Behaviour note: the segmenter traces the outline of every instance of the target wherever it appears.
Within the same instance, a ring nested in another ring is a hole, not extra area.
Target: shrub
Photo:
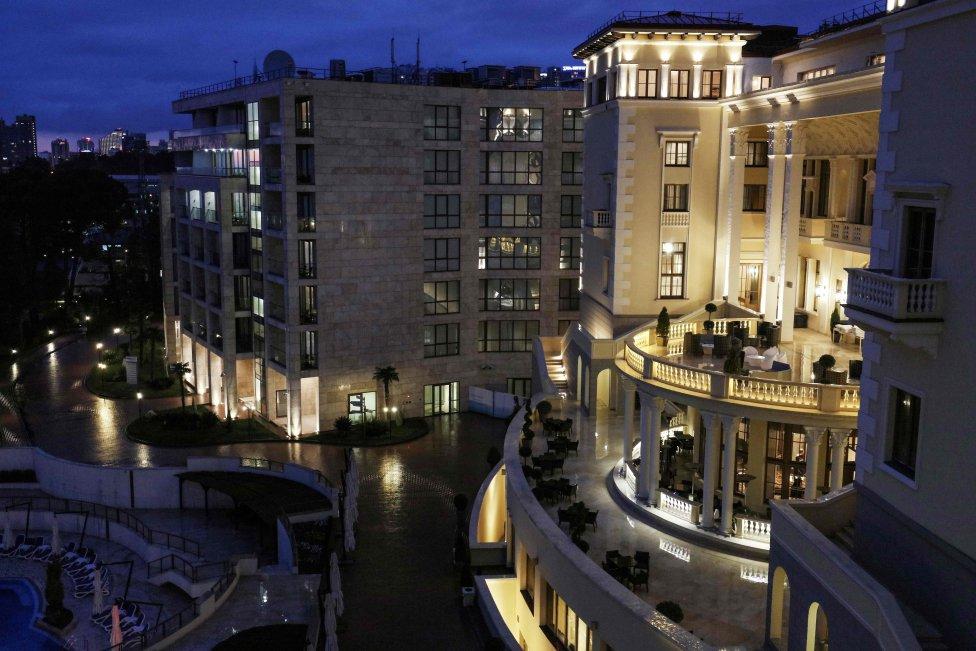
[[[58,628],[62,628],[73,619],[71,611],[64,608],[64,586],[62,580],[62,565],[59,558],[55,558],[46,568],[46,580],[44,594],[46,603],[44,620]]]
[[[153,389],[158,390],[163,390],[171,388],[174,383],[173,377],[164,376],[163,377],[159,377],[149,382],[149,386]]]
[[[543,400],[537,404],[536,408],[542,418],[545,419],[552,411],[552,406],[550,402]]]
[[[164,428],[169,429],[188,431],[199,431],[209,429],[217,425],[219,421],[218,416],[213,412],[204,409],[187,411],[175,410],[160,412],[150,418],[156,418]]]
[[[713,303],[710,302],[706,304],[704,308],[706,312],[710,315],[718,310],[718,307]]]
[[[670,316],[666,307],[663,306],[658,316],[656,327],[656,334],[666,341],[669,337],[670,329]]]
[[[349,432],[352,428],[353,424],[351,420],[348,416],[341,416],[335,419],[334,424],[335,429],[340,432],[345,433]]]
[[[683,611],[679,604],[669,600],[668,600],[657,603],[656,610],[676,623],[680,623],[684,619]]]
[[[836,364],[836,359],[832,356],[828,354],[825,354],[820,357],[818,361],[825,370],[829,370],[833,368]]]
[[[703,324],[705,331],[711,333],[714,329],[715,325],[715,321],[708,319],[710,320],[705,320]]]

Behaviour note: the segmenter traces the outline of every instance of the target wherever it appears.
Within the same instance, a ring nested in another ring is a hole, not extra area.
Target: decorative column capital
[[[827,429],[827,428],[819,426],[804,426],[804,432],[806,444],[809,446],[819,446]]]
[[[790,132],[786,125],[791,123],[771,123],[766,125],[767,133],[768,156],[775,156],[789,153],[788,148],[791,138]]]
[[[653,395],[645,392],[638,389],[638,393],[640,396],[640,403],[642,408],[648,408],[658,412],[662,412],[664,408],[665,400],[663,397]]]
[[[850,435],[853,430],[846,428],[836,428],[830,430],[829,436],[830,440],[830,444],[832,448],[845,447]]]
[[[729,140],[730,144],[730,155],[734,157],[739,156],[744,156],[746,153],[746,148],[748,137],[748,129],[744,127],[733,127],[728,129]]]

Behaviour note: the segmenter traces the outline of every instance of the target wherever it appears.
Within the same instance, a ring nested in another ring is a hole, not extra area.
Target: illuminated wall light
[[[704,57],[704,51],[699,49],[693,49],[692,52],[692,58],[693,62],[697,63],[701,63]]]
[[[662,246],[662,250],[665,254],[669,255],[673,254],[675,248],[673,242],[665,242]]]

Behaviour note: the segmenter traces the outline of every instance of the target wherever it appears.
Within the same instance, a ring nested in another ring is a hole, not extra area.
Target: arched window
[[[769,621],[769,640],[775,648],[784,650],[788,649],[789,631],[789,604],[790,598],[789,581],[785,570],[781,567],[777,567],[772,576],[772,588]]]
[[[827,619],[823,609],[817,601],[811,604],[808,613],[807,622],[806,651],[825,651],[829,648],[828,635]]]

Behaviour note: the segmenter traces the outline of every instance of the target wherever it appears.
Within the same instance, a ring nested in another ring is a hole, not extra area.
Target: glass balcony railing
[[[316,228],[316,221],[315,217],[299,217],[298,222],[298,232],[306,233],[315,232]]]
[[[217,211],[211,208],[207,208],[204,212],[206,222],[211,223],[217,223]]]
[[[248,226],[248,221],[246,212],[241,211],[232,213],[232,226]]]
[[[304,263],[299,265],[299,277],[305,279],[316,278],[317,274],[317,269],[315,264]]]
[[[265,223],[267,230],[274,231],[280,231],[284,230],[285,223],[285,219],[283,215],[279,213],[273,213],[265,212],[264,215]]]
[[[318,369],[318,360],[317,355],[301,355],[301,366],[302,370]]]
[[[246,172],[245,167],[218,168],[209,167],[176,167],[177,174],[203,176],[232,177],[244,177]]]

